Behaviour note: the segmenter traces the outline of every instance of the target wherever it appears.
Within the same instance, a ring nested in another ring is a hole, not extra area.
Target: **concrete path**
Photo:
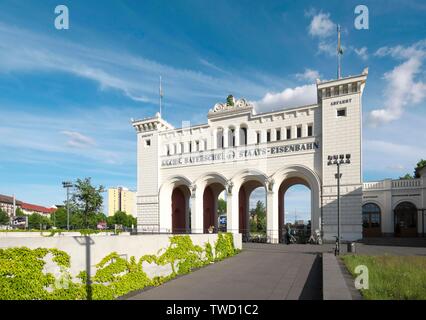
[[[315,249],[323,248],[319,246],[302,246],[296,251],[296,245],[292,246],[260,244],[246,244],[243,251],[236,256],[203,268],[187,275],[174,279],[158,287],[147,290],[126,298],[131,299],[147,299],[206,300],[221,299],[225,300],[232,299],[274,300],[293,299],[322,299],[322,290],[321,285],[322,281],[321,262],[320,256]]]

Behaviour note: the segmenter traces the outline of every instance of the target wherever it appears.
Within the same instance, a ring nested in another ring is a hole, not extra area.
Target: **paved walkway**
[[[214,300],[251,299],[255,300],[316,299],[322,299],[322,270],[320,253],[325,252],[333,253],[334,244],[320,245],[306,245],[258,244],[252,243],[243,245],[243,251],[236,256],[200,269],[189,274],[174,279],[158,287],[148,289],[139,293],[128,295],[126,299],[137,300],[141,299],[178,300]],[[379,255],[387,254],[392,255],[426,255],[426,248],[379,246],[356,243],[356,250],[358,254]],[[342,254],[346,252],[346,246],[342,244]]]
[[[242,252],[236,256],[203,268],[184,276],[172,280],[158,287],[146,290],[127,299],[158,299],[193,300],[197,299],[208,300],[221,299],[225,300],[232,299],[274,300],[293,299],[322,299],[321,286],[322,281],[321,260],[316,250],[308,250],[308,246],[303,246],[303,252],[288,252],[290,246],[261,244],[262,245],[246,244]],[[293,250],[297,249],[295,244]],[[316,249],[321,248],[316,245]]]

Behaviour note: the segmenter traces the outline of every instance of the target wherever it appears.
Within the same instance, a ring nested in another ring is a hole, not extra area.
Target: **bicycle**
[[[339,239],[336,235],[335,237],[336,239],[334,252],[335,256],[339,255],[340,254]]]

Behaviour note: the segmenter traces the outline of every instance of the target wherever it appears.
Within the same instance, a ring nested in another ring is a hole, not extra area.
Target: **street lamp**
[[[337,179],[337,246],[335,254],[338,255],[340,254],[340,243],[341,239],[340,232],[340,180],[342,176],[340,172],[340,166],[346,164],[350,164],[350,160],[351,156],[350,154],[342,154],[338,155],[329,155],[327,164],[328,166],[335,165],[337,166],[337,174],[335,174],[335,178]]]
[[[66,181],[64,182],[62,182],[63,188],[66,188],[67,190],[67,201],[66,205],[67,211],[67,229],[69,232],[70,227],[70,223],[69,208],[69,188],[72,188],[73,186],[72,182]]]

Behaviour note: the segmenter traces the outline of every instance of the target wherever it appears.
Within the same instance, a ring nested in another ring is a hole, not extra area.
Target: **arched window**
[[[362,208],[363,230],[363,237],[376,237],[381,235],[381,211],[380,207],[376,204],[372,203],[365,203]]]
[[[395,215],[395,235],[403,237],[413,237],[417,236],[417,210],[416,206],[412,203],[407,201],[404,201],[396,206],[394,211]]]
[[[230,147],[234,147],[235,145],[235,128],[233,127],[229,127],[228,134],[228,146]]]
[[[247,145],[247,128],[246,126],[242,126],[241,128],[240,126],[240,144],[241,146],[246,145]]]
[[[223,148],[224,144],[224,139],[223,132],[224,134],[223,128],[218,128],[217,131],[217,138],[216,142],[217,144],[217,148]]]

